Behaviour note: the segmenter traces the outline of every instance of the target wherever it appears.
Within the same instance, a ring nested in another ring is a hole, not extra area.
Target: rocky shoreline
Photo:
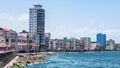
[[[11,68],[24,68],[28,65],[26,64],[35,64],[44,62],[48,62],[47,61],[44,57],[45,56],[52,56],[57,54],[58,53],[50,52],[45,52],[43,53],[38,53],[37,55],[35,54],[22,54],[18,55],[19,59],[18,57],[17,62],[13,63],[13,67]]]

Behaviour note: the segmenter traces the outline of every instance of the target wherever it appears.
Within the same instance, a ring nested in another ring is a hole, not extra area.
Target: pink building
[[[0,28],[0,50],[15,50],[17,46],[17,33],[15,31],[5,28]]]
[[[23,30],[24,31],[17,34],[18,38],[18,42],[17,51],[21,51],[22,50],[27,52],[31,50],[35,50],[33,51],[37,50],[34,48],[39,48],[39,36],[37,35],[30,34],[27,32]]]

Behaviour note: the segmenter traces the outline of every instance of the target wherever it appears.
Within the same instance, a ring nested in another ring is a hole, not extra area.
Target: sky
[[[45,10],[45,32],[50,32],[52,36],[50,37],[53,38],[58,38],[69,37],[67,38],[74,37],[80,39],[80,37],[91,37],[92,41],[96,41],[96,34],[98,33],[102,33],[107,35],[107,39],[112,39],[116,41],[118,43],[120,43],[120,23],[120,0],[1,0],[0,3],[0,27],[5,27],[16,31],[19,32],[23,30],[29,30],[29,8],[32,8],[34,4],[41,4]]]

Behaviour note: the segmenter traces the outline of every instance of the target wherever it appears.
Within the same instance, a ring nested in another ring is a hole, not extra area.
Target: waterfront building
[[[103,47],[105,50],[106,46],[106,34],[98,33],[97,36],[97,43]]]
[[[82,50],[81,45],[81,43],[79,39],[76,39],[76,49],[74,50]]]
[[[81,40],[84,47],[84,50],[90,50],[91,44],[91,38],[89,37],[81,37]]]
[[[70,50],[81,50],[82,49],[80,44],[80,40],[75,38],[73,38],[67,39],[66,37],[62,39],[51,39],[49,45],[49,50],[61,50],[65,51]]]
[[[53,41],[57,43],[54,45],[56,48],[56,50],[64,50],[63,40],[59,39],[56,39]]]
[[[44,48],[45,44],[45,36],[44,38],[45,30],[45,11],[42,7],[42,5],[34,5],[34,7],[32,8],[30,8],[30,13],[29,17],[30,15],[29,20],[29,28],[30,34],[35,34],[39,35],[39,42],[40,48]]]
[[[69,50],[81,50],[81,44],[80,40],[73,37],[69,39]]]
[[[49,45],[51,37],[51,34],[49,33],[45,33],[45,43],[46,49],[49,49],[50,46]]]
[[[115,45],[115,50],[120,50],[120,44],[118,43],[116,44]]]
[[[33,34],[29,34],[27,31],[23,30],[23,31],[17,34],[18,38],[18,44],[17,51],[24,51],[28,52],[32,50],[34,50],[34,51],[39,49],[36,48],[39,48],[39,35]]]
[[[64,46],[63,50],[70,50],[70,43],[69,39],[66,38],[68,37],[64,37],[63,40],[63,46]]]
[[[106,51],[107,50],[114,50],[115,48],[115,41],[111,39],[107,41]]]
[[[64,45],[63,40],[59,39],[51,39],[50,42],[49,46],[49,50],[54,50],[52,51],[60,50],[64,50]]]
[[[70,50],[76,50],[76,38],[72,37],[73,38],[70,38],[69,42],[70,40]]]
[[[100,45],[96,42],[91,42],[91,45],[90,50],[102,50]]]
[[[63,42],[63,43],[64,48],[62,49],[66,50],[70,50],[70,42],[68,40],[67,42]]]
[[[28,49],[28,32],[27,31],[23,31],[17,34],[18,38],[18,44],[17,51],[26,51],[27,53]]]
[[[97,44],[97,42],[91,42],[91,45],[90,50],[96,50]]]
[[[17,44],[17,32],[9,29],[7,28],[0,28],[0,50],[16,50]]]

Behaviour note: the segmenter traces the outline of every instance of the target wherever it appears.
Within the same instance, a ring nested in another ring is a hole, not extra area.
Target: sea
[[[28,65],[27,68],[120,68],[120,51],[108,51],[106,52],[86,52],[75,54],[60,54],[53,56],[48,56],[44,58],[48,60],[47,62],[31,65]]]

